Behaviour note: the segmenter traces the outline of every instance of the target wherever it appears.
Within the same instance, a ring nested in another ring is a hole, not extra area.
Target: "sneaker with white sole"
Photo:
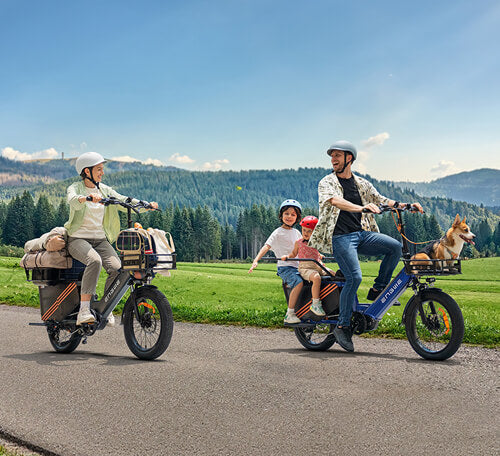
[[[115,317],[114,316],[112,312],[107,318],[107,326],[112,327],[114,327],[116,323]]]
[[[325,316],[326,314],[321,304],[316,305],[312,304],[314,305],[311,305],[310,309],[315,315],[320,316]]]
[[[91,323],[95,322],[95,318],[88,308],[85,308],[80,310],[77,316],[76,326],[80,325],[84,323]]]
[[[301,320],[297,317],[295,313],[288,313],[288,311],[285,317],[284,322],[284,323],[291,324],[296,324],[301,322]]]

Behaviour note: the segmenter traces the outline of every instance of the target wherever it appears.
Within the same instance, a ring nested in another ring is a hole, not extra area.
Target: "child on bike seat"
[[[302,238],[296,241],[293,250],[290,254],[283,256],[282,260],[286,261],[289,258],[304,258],[313,259],[323,264],[321,260],[322,257],[318,250],[308,245],[309,240],[319,220],[314,216],[305,216],[300,223],[302,230]],[[321,276],[325,276],[328,274],[322,268],[312,261],[300,261],[298,270],[302,278],[312,283],[311,291],[312,299],[311,311],[318,316],[324,316],[325,314],[320,300]],[[333,275],[335,274],[328,269]]]
[[[273,231],[255,258],[248,272],[251,273],[257,266],[259,261],[269,250],[273,250],[277,258],[281,258],[293,249],[295,243],[301,236],[298,230],[293,227],[297,221],[301,216],[302,209],[300,203],[295,200],[287,199],[281,205],[279,209],[279,218],[282,223],[280,227]],[[300,323],[301,320],[295,315],[295,306],[303,286],[302,278],[298,271],[298,262],[278,260],[277,268],[277,275],[289,286],[291,290],[288,301],[288,309],[285,317],[284,322],[290,324]]]
[[[68,251],[70,256],[86,265],[82,278],[80,306],[76,324],[92,323],[96,320],[90,309],[91,298],[95,293],[101,268],[103,266],[108,274],[105,286],[105,290],[111,285],[118,274],[121,267],[121,262],[111,243],[115,241],[120,231],[120,219],[117,211],[122,206],[111,205],[106,207],[98,203],[104,197],[114,197],[122,201],[128,199],[108,186],[101,183],[104,172],[105,159],[99,154],[95,152],[88,152],[81,155],[76,161],[75,167],[82,180],[69,186],[67,190],[67,198],[70,208],[69,221],[64,225],[68,233]],[[115,321],[112,312],[108,318],[108,326],[114,326]],[[152,201],[151,206],[157,208],[158,204]],[[90,197],[92,201],[88,201],[86,197]],[[131,202],[137,203],[138,199]]]

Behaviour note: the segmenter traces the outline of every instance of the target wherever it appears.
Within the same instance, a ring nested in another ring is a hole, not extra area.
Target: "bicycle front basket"
[[[144,230],[130,229],[120,231],[116,243],[116,247],[120,254],[123,269],[130,270],[135,270],[146,269],[147,265],[147,256],[153,252],[151,240],[148,234]]]

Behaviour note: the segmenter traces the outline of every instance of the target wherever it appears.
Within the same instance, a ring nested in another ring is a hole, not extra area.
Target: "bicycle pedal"
[[[87,344],[87,337],[84,337],[82,340],[82,344]]]

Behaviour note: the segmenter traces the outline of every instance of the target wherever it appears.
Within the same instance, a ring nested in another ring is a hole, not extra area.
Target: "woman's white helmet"
[[[85,168],[91,168],[101,163],[105,163],[106,161],[102,155],[96,152],[86,152],[77,158],[75,165],[76,170],[79,176]]]

